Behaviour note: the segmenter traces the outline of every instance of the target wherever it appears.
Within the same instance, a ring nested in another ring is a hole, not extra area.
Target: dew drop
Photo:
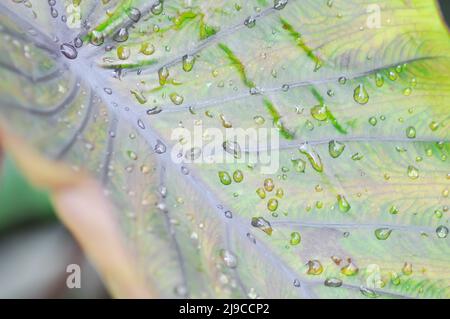
[[[379,228],[375,230],[375,235],[378,240],[386,240],[390,237],[392,230],[388,228]]]
[[[340,156],[344,150],[345,149],[345,145],[343,143],[333,140],[329,142],[329,153],[331,157],[336,158]]]
[[[159,140],[158,140],[154,148],[155,153],[160,154],[162,154],[166,152],[166,145],[164,144]]]
[[[127,153],[128,157],[132,160],[137,160],[138,158],[137,154],[135,152],[131,151],[127,151]]]
[[[220,182],[224,185],[230,185],[232,181],[232,180],[228,172],[223,171],[219,171],[218,174]]]
[[[141,13],[139,9],[133,7],[128,10],[127,14],[130,19],[131,20],[136,23],[137,22],[139,21],[141,17]]]
[[[256,22],[255,18],[254,18],[250,16],[246,18],[244,22],[244,25],[249,28],[253,28],[256,24]]]
[[[309,260],[307,264],[308,268],[307,273],[309,275],[320,275],[323,271],[323,267],[320,261],[318,260]]]
[[[373,125],[371,126],[375,126],[377,125],[377,121],[376,117],[370,117],[369,120],[369,124]]]
[[[369,298],[376,298],[380,296],[374,291],[373,290],[366,287],[361,286],[360,289],[361,294]]]
[[[350,204],[348,202],[345,197],[346,196],[341,195],[337,195],[338,206],[340,211],[343,212],[348,212],[351,208]]]
[[[362,105],[367,104],[369,100],[369,96],[363,84],[360,84],[355,88],[353,97],[356,102]]]
[[[236,268],[237,266],[237,258],[233,253],[228,250],[224,249],[223,248],[220,252],[220,256],[226,267],[231,268]]]
[[[436,233],[437,237],[442,239],[447,237],[449,231],[447,227],[443,225],[441,225],[436,228]]]
[[[125,60],[129,58],[130,54],[130,49],[126,46],[119,46],[117,49],[117,55],[120,60]]]
[[[301,287],[301,282],[297,279],[296,278],[293,282],[293,286],[297,288],[300,287]]]
[[[77,58],[78,54],[78,53],[75,47],[68,43],[63,43],[65,44],[61,44],[60,49],[61,53],[67,58],[72,60]]]
[[[151,6],[151,13],[155,15],[160,15],[162,13],[163,9],[163,2],[161,1],[159,1],[157,2]]]
[[[313,107],[312,107],[310,111],[313,118],[319,121],[324,121],[328,118],[326,106],[322,105],[317,105]]]
[[[185,72],[190,72],[192,69],[194,65],[195,61],[195,57],[191,55],[184,55],[182,59],[182,67]]]
[[[299,148],[299,152],[305,155],[308,159],[313,168],[318,172],[323,172],[323,165],[320,157],[307,143],[303,143]]]
[[[257,195],[262,199],[264,199],[266,197],[266,193],[264,189],[262,188],[258,188],[256,191]]]
[[[125,28],[120,28],[117,32],[113,37],[113,40],[117,42],[124,42],[128,40],[129,34],[127,29]]]
[[[406,136],[411,139],[415,138],[416,136],[416,129],[413,127],[411,126],[406,129]]]
[[[300,244],[301,240],[301,236],[299,232],[293,232],[291,233],[290,244],[294,246]]]
[[[265,219],[262,217],[253,217],[251,221],[251,225],[254,227],[259,229],[266,233],[266,234],[270,236],[272,234],[273,230],[270,223]]]
[[[102,45],[104,42],[104,37],[103,33],[95,30],[91,32],[90,43],[93,45],[98,46]]]
[[[169,95],[169,97],[173,104],[177,105],[181,105],[183,103],[184,99],[184,97],[174,92]]]
[[[349,259],[347,265],[341,268],[341,273],[347,276],[352,276],[358,273],[359,270],[357,266]]]
[[[330,277],[332,278],[328,278],[324,281],[324,285],[328,287],[336,288],[341,287],[343,283],[341,279],[337,278]]]
[[[268,201],[267,205],[267,209],[268,207],[269,211],[273,212],[277,210],[278,206],[278,200],[274,198],[272,198]]]
[[[165,85],[166,82],[169,76],[169,71],[167,67],[163,67],[158,70],[158,72],[159,82],[161,86]]]
[[[240,159],[242,154],[241,153],[241,149],[239,143],[235,142],[237,141],[232,141],[226,140],[228,141],[223,142],[222,146],[225,152],[226,152],[232,155],[236,159]]]
[[[407,174],[409,178],[414,180],[419,178],[419,170],[415,167],[411,165],[409,165],[407,170]]]
[[[403,268],[402,267],[402,272],[403,274],[408,276],[412,274],[413,272],[412,264],[408,262],[405,262]]]
[[[153,45],[146,42],[143,42],[140,47],[140,52],[145,55],[152,55],[155,51],[155,49]]]
[[[274,9],[279,10],[281,10],[287,5],[288,1],[289,0],[274,0]]]
[[[83,41],[80,37],[76,37],[73,42],[74,42],[74,46],[77,48],[78,48],[82,47],[83,43]]]
[[[375,82],[377,87],[382,87],[384,84],[384,80],[383,76],[379,73],[376,73],[375,78]]]
[[[306,162],[304,160],[300,159],[291,159],[291,161],[295,170],[299,173],[304,173],[305,171],[306,166]]]
[[[112,89],[110,88],[104,88],[104,92],[109,95],[113,94],[112,93]]]
[[[274,188],[275,186],[273,180],[274,179],[268,178],[264,180],[264,187],[266,191],[271,192]]]
[[[239,183],[243,181],[244,176],[242,172],[243,171],[237,170],[233,173],[233,180],[237,183]]]

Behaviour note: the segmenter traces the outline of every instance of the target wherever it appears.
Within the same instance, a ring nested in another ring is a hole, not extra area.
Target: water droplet
[[[103,33],[95,30],[91,32],[90,42],[92,45],[99,46],[103,44],[104,42],[104,37]]]
[[[230,185],[232,181],[230,176],[228,172],[223,171],[219,171],[218,174],[220,181],[223,185]]]
[[[183,102],[184,101],[184,97],[176,93],[171,93],[169,96],[169,97],[173,104],[177,105],[181,105]]]
[[[223,142],[222,146],[225,152],[226,152],[232,155],[236,159],[240,159],[241,157],[241,149],[239,144],[235,141],[230,141],[226,140],[228,141]]]
[[[350,204],[348,202],[345,197],[346,196],[341,195],[337,195],[338,206],[340,211],[343,212],[348,212],[351,208]]]
[[[269,211],[273,212],[277,210],[278,206],[278,200],[274,198],[272,198],[268,201],[267,205],[267,209],[268,207]]]
[[[184,55],[182,59],[182,67],[185,72],[190,72],[192,69],[194,65],[195,61],[195,57],[191,55]]]
[[[299,232],[293,232],[291,233],[290,244],[294,246],[300,244],[301,240],[301,236]]]
[[[415,167],[411,165],[409,165],[407,170],[407,174],[409,178],[414,180],[419,178],[419,170]]]
[[[150,172],[150,168],[148,166],[144,165],[143,164],[140,168],[141,173],[144,174],[148,174]]]
[[[390,237],[392,230],[388,228],[379,228],[375,230],[375,235],[378,240],[386,240]]]
[[[152,5],[151,9],[151,13],[155,15],[158,15],[162,13],[163,9],[163,1],[160,1],[156,2],[156,3]]]
[[[127,151],[127,153],[128,157],[132,160],[137,160],[138,158],[137,154],[135,152],[131,151]]]
[[[289,89],[291,87],[287,84],[283,84],[281,88],[283,92],[287,92]]]
[[[279,198],[283,198],[284,194],[284,190],[282,188],[278,188],[276,192],[276,196]]]
[[[255,123],[258,125],[262,125],[266,122],[265,121],[264,117],[260,116],[256,116],[253,118]]]
[[[299,152],[305,155],[308,159],[313,168],[318,172],[323,172],[323,165],[320,157],[307,143],[303,143],[299,148]]]
[[[160,154],[162,154],[166,152],[166,145],[164,144],[159,140],[158,140],[154,148],[155,153]]]
[[[140,52],[145,55],[152,55],[155,51],[155,49],[153,45],[146,42],[143,42],[140,47]]]
[[[358,273],[359,270],[357,266],[349,259],[347,265],[341,268],[341,273],[347,276],[352,276]]]
[[[300,159],[292,159],[291,161],[295,170],[300,173],[304,173],[305,171],[306,166],[306,162],[304,160]]]
[[[251,225],[254,227],[259,229],[263,231],[268,235],[270,236],[272,234],[273,230],[270,223],[265,219],[262,217],[253,217],[251,221]]]
[[[253,28],[256,24],[256,22],[255,18],[254,18],[250,16],[246,18],[244,22],[244,25],[249,28]]]
[[[389,212],[390,214],[395,215],[399,213],[399,209],[395,206],[391,206],[389,210]]]
[[[356,102],[362,105],[367,104],[369,100],[369,96],[363,84],[360,84],[355,88],[353,97]]]
[[[117,42],[123,42],[128,40],[129,34],[127,29],[125,28],[120,28],[117,32],[113,37],[113,40]]]
[[[73,42],[74,42],[74,46],[77,48],[78,48],[82,47],[83,43],[83,41],[80,37],[76,37]]]
[[[264,180],[264,187],[266,191],[271,192],[274,188],[275,186],[273,180],[274,179],[268,178]]]
[[[377,122],[377,121],[376,117],[370,117],[369,120],[369,124],[373,125],[371,126],[376,126]]]
[[[146,97],[142,94],[142,92],[135,90],[130,90],[130,92],[140,104],[145,104],[147,101]]]
[[[297,287],[301,287],[301,282],[297,279],[296,278],[293,282],[293,286],[299,288]]]
[[[395,272],[391,272],[390,275],[391,283],[396,286],[397,286],[401,283],[400,276]]]
[[[415,138],[416,136],[416,129],[413,127],[411,126],[406,129],[406,136],[411,139]]]
[[[338,82],[342,85],[346,84],[347,80],[347,78],[343,76],[341,76],[340,78],[339,76]]]
[[[56,8],[52,7],[50,9],[51,16],[54,18],[58,17],[58,12]]]
[[[345,145],[343,143],[333,140],[329,142],[329,153],[331,157],[336,158],[340,156],[344,150],[345,149]]]
[[[324,121],[328,118],[326,106],[322,105],[317,105],[313,107],[312,107],[310,111],[313,118],[319,121]]]
[[[264,189],[262,188],[258,188],[256,191],[257,195],[262,199],[264,199],[266,197],[266,193]]]
[[[236,268],[237,266],[237,257],[231,252],[225,249],[222,249],[220,252],[220,256],[226,267],[231,268]]]
[[[436,228],[436,233],[437,237],[443,239],[441,238],[446,238],[448,235],[449,230],[446,226],[442,225],[441,225]]]
[[[403,274],[408,276],[412,274],[413,271],[412,264],[408,262],[405,262],[403,268],[402,267],[402,272]]]
[[[288,1],[289,0],[274,0],[274,9],[279,10],[281,10],[287,5]]]
[[[110,88],[104,88],[104,92],[109,95],[113,94],[112,93],[112,89]]]
[[[330,277],[332,278],[328,278],[324,281],[324,285],[328,287],[336,288],[341,287],[343,283],[341,279],[337,278]]]
[[[376,298],[380,296],[373,290],[366,287],[361,286],[360,289],[361,294],[369,298]]]
[[[309,260],[307,264],[308,268],[307,273],[309,275],[320,275],[323,271],[323,267],[319,260]]]
[[[119,46],[117,49],[117,55],[120,60],[125,60],[129,58],[130,54],[130,49],[126,46]]]
[[[141,13],[139,9],[133,7],[129,9],[127,13],[128,17],[134,22],[138,22],[139,21],[141,17]]]
[[[233,215],[231,211],[225,211],[224,214],[226,218],[231,219]]]
[[[166,82],[168,77],[169,77],[169,71],[167,67],[163,67],[158,70],[158,72],[159,82],[161,86],[165,85]]]
[[[243,173],[241,172],[243,171],[237,170],[233,173],[233,180],[237,183],[243,182],[242,181],[244,177]]]
[[[67,58],[72,60],[77,58],[78,54],[78,53],[75,47],[68,43],[65,43],[60,46],[60,50],[63,55]]]
[[[383,76],[379,73],[376,73],[375,78],[375,82],[377,87],[382,87],[384,84],[384,80]]]

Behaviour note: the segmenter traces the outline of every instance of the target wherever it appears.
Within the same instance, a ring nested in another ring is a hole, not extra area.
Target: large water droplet
[[[289,0],[274,0],[274,9],[279,10],[281,10],[287,5],[288,1]]]
[[[353,97],[356,102],[363,105],[368,103],[369,99],[369,96],[363,84],[360,84],[355,88]]]
[[[127,40],[129,36],[128,31],[126,28],[120,28],[117,32],[113,37],[113,40],[117,42],[123,42]]]
[[[139,21],[141,17],[141,13],[139,9],[134,7],[133,7],[128,10],[127,14],[131,21],[132,20],[133,22],[137,22]]]
[[[195,57],[191,55],[184,55],[182,59],[182,67],[185,72],[190,72],[192,69],[194,65],[195,61]]]
[[[338,206],[340,211],[343,212],[348,212],[351,208],[350,204],[349,203],[345,197],[346,196],[341,195],[337,195]]]
[[[340,156],[344,150],[345,149],[345,145],[342,143],[334,140],[329,142],[329,153],[331,157],[336,158]]]
[[[323,172],[323,165],[320,157],[307,143],[303,143],[299,148],[300,153],[305,154],[308,159],[310,163],[315,170],[319,172]]]
[[[104,42],[104,37],[103,33],[95,30],[91,32],[90,43],[96,46],[99,46],[103,44]]]
[[[320,261],[318,260],[309,260],[307,264],[308,268],[307,273],[309,275],[320,275],[323,271],[323,267]]]
[[[291,233],[290,244],[294,246],[300,244],[301,240],[301,236],[299,232],[293,232]]]
[[[263,231],[268,235],[270,236],[272,234],[273,230],[270,223],[265,219],[262,217],[253,217],[251,223],[252,226],[259,229]]]
[[[441,225],[436,228],[436,233],[437,237],[442,239],[447,237],[449,232],[449,230],[446,226],[442,225]]]
[[[224,171],[219,171],[218,174],[220,182],[224,185],[230,185],[232,181],[232,180],[228,172]]]
[[[160,1],[156,2],[156,3],[152,5],[151,9],[151,13],[155,15],[158,15],[162,13],[163,9],[163,1]]]
[[[66,58],[71,59],[76,59],[78,55],[78,53],[75,47],[68,43],[65,43],[60,46],[60,50],[61,52]]]

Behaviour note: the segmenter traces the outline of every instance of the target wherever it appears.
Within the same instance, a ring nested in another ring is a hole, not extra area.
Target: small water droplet
[[[135,152],[131,151],[127,151],[127,153],[128,157],[132,160],[137,160],[138,158],[137,154]]]
[[[289,0],[274,0],[274,9],[279,10],[281,10],[287,5],[288,1]]]
[[[264,180],[264,187],[266,191],[270,192],[274,189],[275,185],[272,178],[268,178]]]
[[[161,86],[165,85],[166,82],[169,76],[169,71],[167,67],[163,67],[158,70],[158,72],[159,82]]]
[[[162,154],[166,152],[166,145],[164,144],[159,140],[158,140],[154,148],[155,153],[160,154]]]
[[[341,195],[337,195],[338,206],[340,211],[346,213],[344,212],[348,212],[351,208],[350,204],[348,202],[345,197],[346,196]]]
[[[128,10],[127,14],[130,19],[131,20],[136,23],[137,22],[140,20],[141,16],[141,12],[138,8],[132,7]]]
[[[257,195],[262,199],[264,199],[266,197],[266,193],[264,189],[262,188],[258,188],[256,191]]]
[[[157,1],[156,3],[151,6],[151,13],[155,15],[160,15],[163,11],[163,1]]]
[[[242,154],[241,153],[241,148],[239,144],[235,141],[231,141],[227,140],[228,141],[223,142],[222,146],[225,152],[226,152],[232,155],[236,159],[240,159]]]
[[[328,287],[336,288],[341,287],[343,283],[341,279],[337,278],[330,277],[332,278],[328,278],[324,281],[324,285]]]
[[[447,237],[448,235],[449,230],[446,226],[442,225],[441,225],[436,228],[436,233],[437,237],[442,239]]]
[[[341,268],[341,273],[347,276],[352,276],[358,273],[359,270],[357,266],[349,259],[347,265]]]
[[[115,34],[113,37],[113,40],[117,42],[124,42],[128,40],[129,34],[127,29],[125,28],[120,28]]]
[[[91,33],[90,42],[92,45],[99,46],[103,44],[104,42],[104,37],[103,33],[95,30],[94,29]]]
[[[409,178],[414,180],[419,178],[419,170],[415,167],[411,165],[409,165],[407,170],[407,174]]]
[[[312,107],[310,111],[311,114],[313,118],[319,121],[323,121],[327,120],[328,117],[327,110],[326,106],[322,105],[317,105],[313,107]]]
[[[244,25],[249,28],[253,28],[256,24],[256,19],[250,16],[246,18],[244,22]]]
[[[416,129],[413,127],[411,126],[406,129],[406,136],[411,139],[415,138],[416,136]]]
[[[231,268],[236,268],[237,266],[237,258],[233,253],[228,250],[224,249],[223,248],[220,252],[220,256],[226,267]]]
[[[269,211],[273,212],[277,210],[278,206],[278,200],[274,198],[272,198],[268,201],[267,205],[267,209],[268,207]]]
[[[234,170],[233,176],[233,180],[237,183],[243,182],[242,181],[244,177],[244,176],[241,170],[236,170],[235,172]]]
[[[104,92],[109,95],[113,94],[112,93],[112,89],[110,88],[104,88]]]
[[[322,161],[320,157],[307,143],[303,143],[299,148],[299,152],[305,155],[308,159],[312,167],[318,172],[323,172],[323,166]]]
[[[173,104],[177,105],[181,105],[184,101],[184,97],[174,92],[169,95],[169,97]]]
[[[402,267],[402,272],[403,274],[408,276],[412,274],[413,272],[412,264],[408,262],[405,262],[403,268]]]

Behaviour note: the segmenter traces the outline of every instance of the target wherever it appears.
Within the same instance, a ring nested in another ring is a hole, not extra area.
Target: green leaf
[[[18,1],[0,4],[2,43],[0,61],[0,94],[0,111],[12,130],[33,144],[42,154],[69,163],[75,170],[86,169],[102,183],[116,211],[120,226],[147,277],[163,297],[365,298],[450,298],[450,253],[448,237],[449,142],[450,46],[448,31],[439,17],[437,5],[432,0],[322,1],[271,1],[249,0],[223,1],[177,0],[160,2],[147,0],[109,1],[80,0],[78,6],[69,1],[55,1],[56,19],[47,3],[35,1],[29,7]],[[248,165],[237,160],[260,150],[222,140],[237,162],[217,163],[176,163],[171,153],[179,137],[171,134],[180,126],[192,132],[201,125],[206,140],[211,130],[272,128],[280,132],[279,146],[273,145],[271,161],[278,169],[270,174],[261,173],[262,164]],[[78,38],[85,40],[81,48],[74,48]]]

